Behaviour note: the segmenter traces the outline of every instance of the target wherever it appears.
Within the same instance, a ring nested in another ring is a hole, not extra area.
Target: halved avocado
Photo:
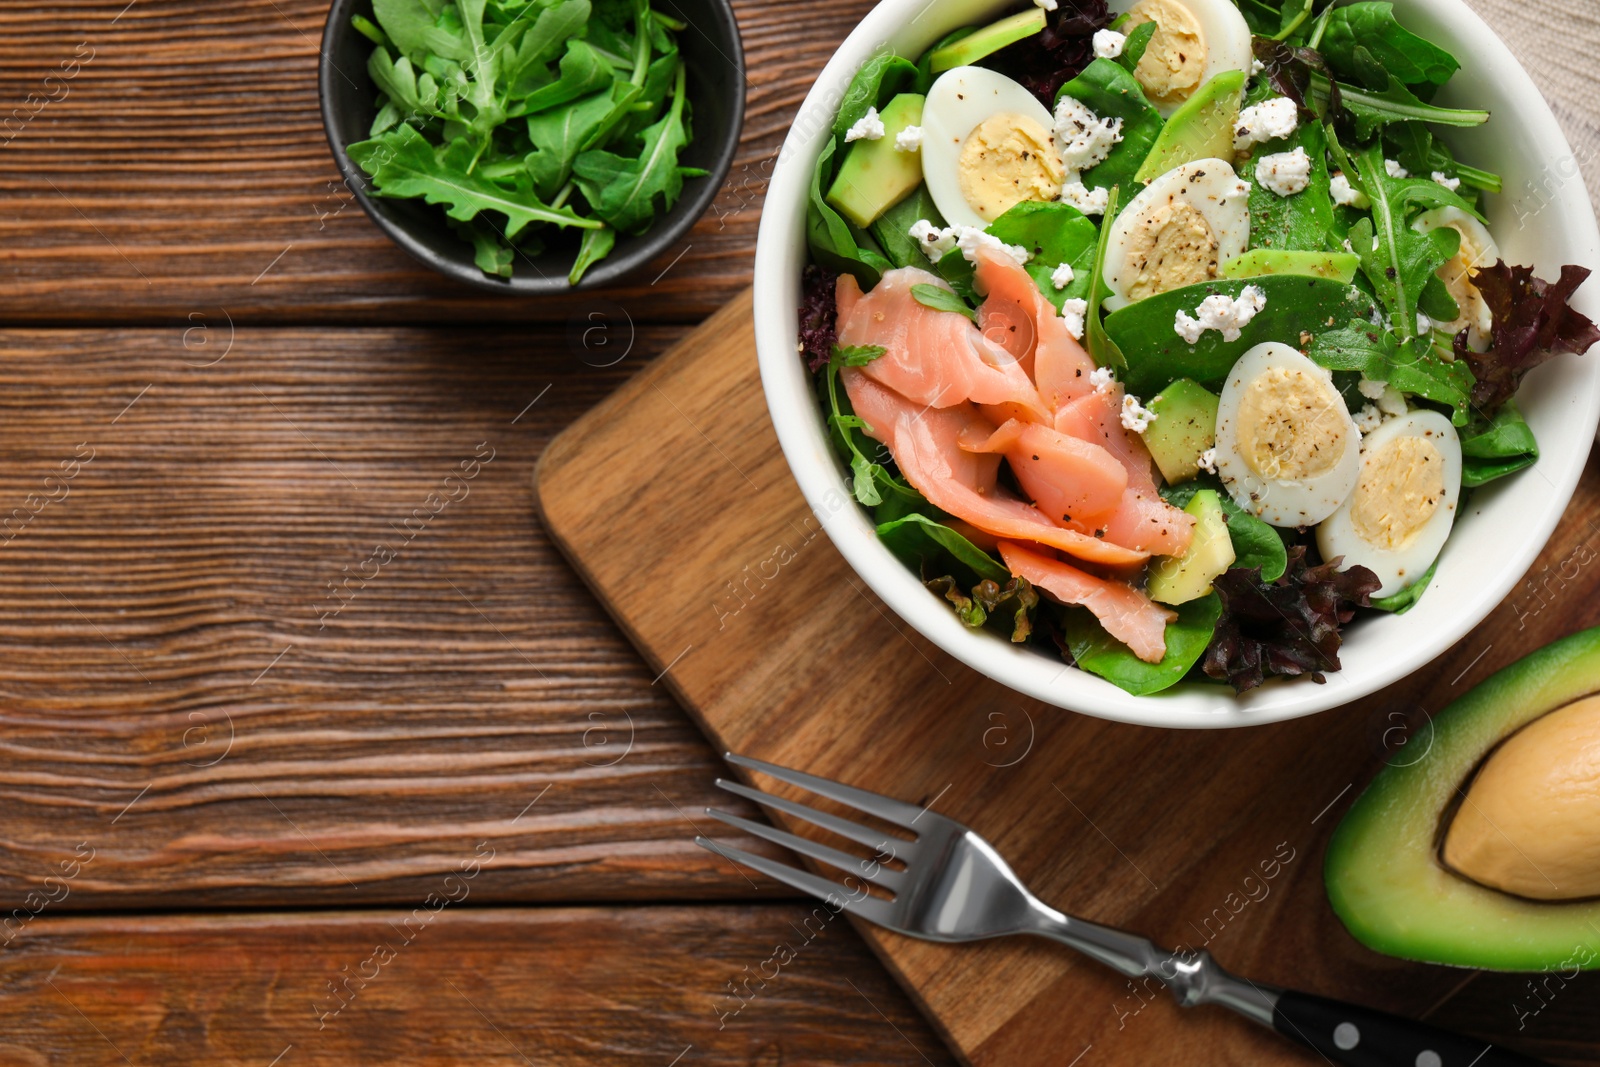
[[[1600,898],[1535,900],[1495,888],[1443,863],[1440,850],[1459,808],[1474,804],[1473,790],[1509,738],[1546,715],[1600,693],[1600,631],[1600,626],[1563,638],[1502,669],[1450,704],[1382,770],[1345,816],[1330,842],[1323,872],[1332,907],[1354,937],[1376,951],[1410,959],[1506,972],[1600,967]],[[1532,765],[1542,766],[1541,781],[1529,783],[1529,821],[1513,834],[1577,834],[1580,840],[1594,838],[1592,790],[1600,789],[1600,780],[1584,770],[1596,749],[1573,745],[1568,731],[1565,744]],[[1572,790],[1570,807],[1549,804],[1551,785]],[[1510,835],[1504,840],[1508,856],[1523,853],[1518,863],[1533,861]],[[1524,835],[1523,844],[1550,845]],[[1426,746],[1422,757],[1415,756],[1415,746]]]

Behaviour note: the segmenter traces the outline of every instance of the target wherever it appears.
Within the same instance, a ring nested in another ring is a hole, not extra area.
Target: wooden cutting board
[[[1419,753],[1429,743],[1428,715],[1488,673],[1551,638],[1597,621],[1600,582],[1590,568],[1600,483],[1591,468],[1560,532],[1520,592],[1449,654],[1378,698],[1294,722],[1232,731],[1182,732],[1107,723],[1030,701],[960,665],[892,616],[843,562],[804,503],[777,446],[759,384],[747,292],[550,444],[536,474],[536,490],[550,534],[716,745],[933,806],[987,836],[1040,896],[1065,911],[1143,932],[1163,943],[1207,948],[1227,966],[1251,977],[1424,1017],[1447,1002],[1471,973],[1395,961],[1364,950],[1346,934],[1326,904],[1320,875],[1324,841],[1366,780],[1402,744]],[[1050,943],[1019,939],[958,947],[921,943],[860,923],[862,934],[967,1062],[982,1065],[1157,1064],[1321,1063],[1220,1010],[1179,1011],[1154,982],[1133,983]],[[1471,1021],[1487,1037],[1528,1048],[1509,1011]],[[702,830],[714,837],[720,825],[690,812]],[[732,1013],[741,1002],[730,997],[713,1009]]]

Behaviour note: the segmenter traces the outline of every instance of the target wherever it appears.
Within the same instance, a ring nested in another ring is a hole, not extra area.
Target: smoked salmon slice
[[[970,401],[982,404],[1012,404],[1042,420],[1048,419],[1029,374],[1009,350],[986,339],[972,320],[957,312],[936,310],[919,303],[910,292],[915,285],[929,285],[948,290],[950,286],[937,276],[909,266],[888,271],[871,291],[862,295],[852,276],[841,275],[836,290],[840,311],[837,326],[838,343],[843,346],[880,346],[887,351],[864,368],[868,375],[921,407],[947,408]]]
[[[1096,369],[1093,360],[1068,330],[1065,322],[1023,267],[1006,254],[983,248],[978,254],[975,276],[976,289],[987,296],[979,311],[978,322],[983,335],[992,342],[1000,343],[1025,363],[1032,376],[1040,400],[1051,413],[1094,388],[1088,377]],[[1017,349],[1027,342],[1031,342],[1026,356]]]
[[[868,426],[867,434],[888,446],[906,480],[936,507],[995,536],[1047,545],[1083,560],[1109,566],[1127,566],[1143,562],[1150,555],[1059,526],[1037,508],[999,487],[996,482],[1000,455],[964,451],[959,442],[985,440],[995,430],[970,404],[952,408],[922,408],[857,368],[846,368],[840,373],[855,412]]]
[[[962,447],[971,451],[1003,454],[1025,495],[1053,521],[1066,525],[1076,523],[1091,529],[1102,526],[1120,508],[1129,477],[1121,462],[1103,447],[1066,435],[1044,425],[1013,419],[1004,423],[984,441],[962,441]]]
[[[998,546],[1003,561],[1014,576],[1022,578],[1064,604],[1079,605],[1091,611],[1107,632],[1127,646],[1139,659],[1151,663],[1158,663],[1165,655],[1165,627],[1177,614],[1152,602],[1148,596],[1124,582],[1096,577],[1060,560],[1051,558],[1023,545],[1002,541]]]

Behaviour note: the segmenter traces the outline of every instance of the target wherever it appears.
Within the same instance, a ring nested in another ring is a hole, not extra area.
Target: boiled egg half
[[[1434,562],[1451,532],[1461,485],[1462,457],[1458,434],[1447,418],[1437,412],[1418,410],[1385,422],[1362,441],[1359,477],[1352,495],[1317,528],[1317,542],[1324,559],[1342,557],[1341,570],[1358,565],[1372,570],[1383,583],[1374,596],[1391,596],[1419,579]]]
[[[1453,335],[1469,328],[1469,342],[1476,351],[1487,350],[1493,319],[1491,311],[1472,279],[1473,272],[1481,267],[1491,266],[1501,259],[1500,250],[1482,222],[1459,208],[1446,206],[1423,212],[1411,223],[1415,230],[1425,233],[1441,228],[1455,229],[1461,236],[1460,248],[1456,256],[1437,271],[1438,275],[1458,304],[1461,313],[1453,322],[1435,324]]]
[[[1248,207],[1249,184],[1240,180],[1229,162],[1214,158],[1189,162],[1156,178],[1119,213],[1108,236],[1105,276],[1111,295],[1107,305],[1111,310],[1170,290],[1216,279],[1223,264],[1245,252],[1251,234]]]
[[[1171,115],[1205,82],[1223,71],[1238,70],[1251,73],[1254,57],[1250,27],[1232,0],[1114,0],[1108,6],[1113,14],[1128,14],[1128,20],[1120,29],[1126,34],[1146,22],[1155,22],[1158,27],[1134,73],[1150,102],[1164,115]]]
[[[1329,372],[1286,344],[1269,342],[1252,347],[1234,364],[1220,398],[1215,444],[1217,473],[1235,503],[1275,527],[1315,526],[1335,512],[1355,488],[1360,472],[1360,434]]]
[[[1052,201],[1060,196],[1066,173],[1053,138],[1053,117],[1031,92],[1012,79],[984,67],[964,66],[945,71],[931,86],[923,106],[921,155],[924,179],[936,206],[950,225],[984,228],[1016,204],[1025,200]]]

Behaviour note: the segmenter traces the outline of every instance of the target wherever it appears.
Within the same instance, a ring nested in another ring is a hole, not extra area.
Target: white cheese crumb
[[[1062,263],[1054,269],[1051,275],[1051,284],[1058,290],[1064,288],[1075,280],[1075,271],[1069,263]]]
[[[1149,428],[1150,424],[1157,420],[1157,415],[1143,406],[1137,397],[1130,395],[1125,395],[1122,402],[1121,417],[1121,424],[1126,430],[1142,434]]]
[[[1086,299],[1077,298],[1064,301],[1061,312],[1065,327],[1074,339],[1082,340],[1085,330],[1088,307]],[[1091,382],[1094,375],[1097,371],[1091,373]]]
[[[923,138],[923,130],[921,126],[907,126],[896,134],[894,146],[897,151],[904,152],[912,152],[920,150]]]
[[[1098,58],[1114,59],[1121,55],[1126,41],[1126,36],[1119,32],[1108,29],[1102,29],[1095,32],[1092,39],[1093,52]]]
[[[1431,176],[1433,181],[1443,186],[1451,192],[1458,192],[1461,184],[1461,179],[1457,178],[1451,178],[1441,171],[1434,171]]]
[[[1241,153],[1256,144],[1289,136],[1299,127],[1298,106],[1288,97],[1275,97],[1259,104],[1245,108],[1240,114],[1235,129],[1235,150]]]
[[[1109,191],[1102,187],[1090,190],[1080,181],[1064,184],[1059,200],[1076,208],[1085,215],[1103,215],[1108,207]]]
[[[1258,161],[1256,176],[1261,185],[1281,198],[1301,193],[1309,184],[1312,162],[1304,147],[1297,147],[1292,151],[1264,156]]]
[[[1250,75],[1252,77],[1258,76],[1265,70],[1265,65],[1260,59],[1253,59]]]
[[[1055,11],[1058,6],[1058,0],[1033,0],[1034,5],[1046,11]]]
[[[1358,383],[1358,390],[1362,396],[1372,400],[1376,400],[1382,397],[1387,387],[1387,383],[1383,381],[1374,381],[1362,377]]]
[[[1067,173],[1067,185],[1077,181],[1080,174],[1105,160],[1117,143],[1122,140],[1123,119],[1119,118],[1107,120],[1100,117],[1086,105],[1074,97],[1063,95],[1056,105],[1054,116],[1054,140]]]
[[[1376,399],[1376,405],[1379,411],[1386,416],[1397,416],[1406,414],[1408,409],[1404,396],[1399,390],[1392,386],[1386,386],[1382,396]]]
[[[885,135],[885,127],[875,107],[869,107],[865,114],[852,125],[846,132],[845,139],[847,143],[862,139],[873,141],[880,139]]]
[[[949,252],[956,248],[956,235],[953,230],[935,226],[928,220],[922,219],[911,225],[907,235],[917,241],[921,250],[932,263],[936,264]]]
[[[1382,415],[1374,405],[1369,403],[1365,405],[1355,414],[1354,419],[1358,429],[1363,435],[1370,433],[1378,428],[1384,421]]]
[[[1266,304],[1265,294],[1258,286],[1245,286],[1237,300],[1224,294],[1215,294],[1204,299],[1196,311],[1196,318],[1181,310],[1176,313],[1174,327],[1177,334],[1189,344],[1197,344],[1205,330],[1219,330],[1226,342],[1238,341],[1243,329]]]
[[[1352,186],[1348,178],[1343,172],[1339,171],[1333,174],[1330,181],[1330,190],[1334,203],[1339,206],[1346,206],[1362,209],[1370,206],[1370,202],[1366,196]]]
[[[1432,332],[1434,325],[1433,320],[1427,315],[1419,311],[1416,315],[1416,326],[1418,335],[1426,335]]]
[[[1200,454],[1197,461],[1197,465],[1200,470],[1213,474],[1217,474],[1216,461],[1216,447],[1211,447]]]
[[[1353,245],[1349,238],[1345,238],[1343,241],[1343,247],[1346,252],[1351,254],[1355,254]]]
[[[1031,253],[1021,246],[1009,245],[978,227],[963,226],[958,228],[956,245],[969,262],[976,263],[979,250],[986,248],[1007,254],[1019,264],[1025,264],[1031,257]]]
[[[1107,367],[1100,367],[1092,371],[1090,377],[1090,382],[1097,392],[1109,392],[1115,382],[1115,378],[1113,370]]]
[[[1385,169],[1390,177],[1396,179],[1405,179],[1410,177],[1409,172],[1400,164],[1396,160],[1385,159]]]

